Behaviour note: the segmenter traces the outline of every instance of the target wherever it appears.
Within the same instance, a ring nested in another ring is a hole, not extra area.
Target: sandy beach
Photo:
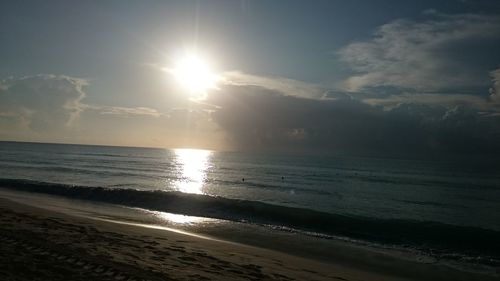
[[[0,274],[3,280],[404,280],[318,262],[281,253],[234,243],[208,239],[164,230],[94,220],[71,216],[14,202],[6,199],[0,199],[0,235],[1,249]]]
[[[97,219],[83,217],[28,205],[5,198],[0,198],[0,243],[1,247],[0,264],[0,272],[1,280],[346,280],[351,281],[374,280],[495,280],[494,277],[483,276],[460,272],[446,268],[407,262],[360,252],[356,254],[361,262],[344,262],[339,258],[333,259],[329,262],[276,251],[208,237],[150,224],[140,224],[101,218]],[[367,266],[363,259],[369,260],[378,259],[382,267]],[[332,252],[332,257],[338,253]]]

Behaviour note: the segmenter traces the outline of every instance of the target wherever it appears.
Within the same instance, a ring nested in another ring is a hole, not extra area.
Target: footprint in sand
[[[25,241],[21,240],[17,240],[6,236],[0,235],[0,241],[12,245],[16,245],[26,250],[31,253],[52,258],[55,260],[73,265],[80,269],[97,274],[103,277],[113,278],[115,280],[122,281],[145,281],[142,279],[138,279],[134,277],[128,275],[112,267],[105,266],[92,263],[84,260],[77,257],[61,254],[46,248],[42,247],[35,246]]]

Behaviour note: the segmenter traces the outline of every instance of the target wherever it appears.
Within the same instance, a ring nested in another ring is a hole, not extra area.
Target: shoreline
[[[97,280],[172,280],[404,280],[340,267],[269,250],[234,243],[210,240],[169,231],[98,221],[72,216],[22,204],[1,197],[0,202],[1,219],[0,236],[2,243],[3,262],[0,271],[3,276],[9,276],[16,280],[29,280],[35,276],[41,280],[62,280],[69,275],[74,280]],[[12,270],[29,264],[35,264],[32,270]]]
[[[50,233],[45,242],[56,241],[63,241],[73,249],[90,254],[92,260],[94,256],[111,256],[111,262],[117,262],[121,266],[140,265],[137,270],[145,268],[155,273],[163,274],[173,280],[236,280],[240,279],[271,280],[498,280],[491,276],[461,272],[445,267],[400,260],[353,247],[344,247],[340,244],[330,249],[332,254],[329,260],[319,260],[292,250],[286,253],[275,251],[276,247],[268,247],[273,241],[265,241],[265,233],[239,240],[238,234],[219,237],[215,239],[204,237],[206,233],[187,235],[188,231],[146,223],[133,223],[114,218],[98,219],[55,211],[28,206],[26,201],[22,204],[5,199],[7,196],[0,194],[0,207],[2,211],[2,222],[0,232],[5,234],[5,215],[10,214],[22,224],[8,222],[9,227],[23,232],[28,241],[37,236],[40,240],[39,232]],[[128,260],[123,257],[130,254],[139,258]],[[45,206],[44,203],[33,201],[31,205]],[[251,239],[261,242],[239,244]],[[221,267],[216,261],[222,260],[225,265]],[[88,241],[81,245],[79,237]],[[161,251],[161,255],[153,255],[154,251]],[[48,248],[60,248],[57,244]],[[104,244],[100,241],[115,241]],[[61,226],[54,221],[64,222]],[[55,225],[58,231],[51,230]],[[195,278],[188,275],[200,275]],[[12,239],[14,235],[6,235]],[[181,252],[178,247],[184,247]],[[25,222],[26,217],[31,220]],[[203,252],[200,257],[197,253]],[[251,244],[259,247],[246,245]]]

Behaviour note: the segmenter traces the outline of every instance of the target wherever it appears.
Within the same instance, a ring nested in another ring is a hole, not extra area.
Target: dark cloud
[[[466,104],[450,106],[435,104],[400,103],[389,109],[376,105],[371,105],[352,98],[328,99],[309,99],[283,94],[278,91],[257,86],[227,85],[210,95],[208,102],[221,107],[212,113],[213,120],[228,134],[230,142],[239,149],[321,152],[364,155],[368,154],[385,155],[419,155],[467,153],[500,153],[500,117],[483,117],[473,108]]]

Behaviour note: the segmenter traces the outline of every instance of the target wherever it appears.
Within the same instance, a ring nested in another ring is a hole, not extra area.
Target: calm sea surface
[[[340,158],[261,155],[238,153],[215,152],[199,150],[176,150],[93,146],[41,144],[0,142],[0,178],[21,179],[72,185],[95,186],[110,188],[129,188],[143,190],[163,190],[205,194],[307,208],[336,214],[355,215],[379,218],[398,218],[430,221],[500,230],[500,170],[496,170],[492,163],[478,161],[463,163],[449,161],[435,162],[404,160],[360,158]]]

